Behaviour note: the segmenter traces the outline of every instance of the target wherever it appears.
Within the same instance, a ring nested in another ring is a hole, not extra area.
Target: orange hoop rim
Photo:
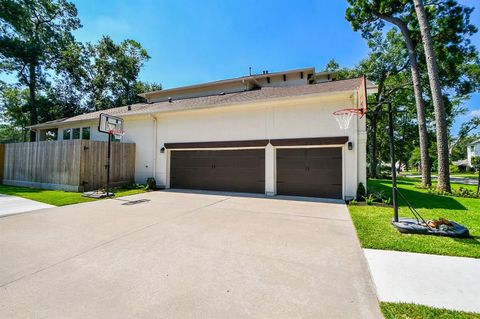
[[[333,115],[345,115],[351,113],[352,113],[355,115],[360,116],[360,118],[364,116],[366,112],[365,111],[364,109],[352,108],[348,108],[339,110],[333,112]]]
[[[109,133],[113,135],[124,135],[124,131],[120,129],[111,129],[113,130],[109,130]]]

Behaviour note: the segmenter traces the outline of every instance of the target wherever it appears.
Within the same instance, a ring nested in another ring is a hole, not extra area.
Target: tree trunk
[[[425,115],[425,104],[423,98],[423,90],[421,84],[419,68],[417,60],[417,55],[415,51],[415,47],[410,35],[410,32],[405,24],[400,19],[384,15],[378,14],[380,18],[397,26],[401,31],[405,41],[408,52],[415,99],[416,104],[417,122],[419,134],[419,144],[421,156],[421,164],[422,186],[431,186],[431,176],[430,159],[428,151],[428,139]]]
[[[444,106],[439,78],[437,62],[433,47],[432,40],[424,6],[422,0],[413,0],[423,42],[430,86],[435,113],[437,143],[438,163],[438,177],[437,190],[447,192],[451,192],[449,169],[448,137],[445,108]]]
[[[31,63],[29,66],[29,91],[30,121],[29,125],[34,125],[38,123],[38,117],[36,101],[36,67],[35,63]],[[36,134],[34,131],[30,130],[30,141],[32,142],[36,141]]]

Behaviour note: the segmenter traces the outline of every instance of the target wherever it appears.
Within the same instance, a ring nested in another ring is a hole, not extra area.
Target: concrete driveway
[[[0,219],[0,318],[298,318],[381,318],[377,299],[366,263],[345,204],[173,192],[156,192],[126,197],[120,200],[107,200],[42,210],[27,214],[15,215]],[[151,201],[125,206],[126,200],[147,199]]]

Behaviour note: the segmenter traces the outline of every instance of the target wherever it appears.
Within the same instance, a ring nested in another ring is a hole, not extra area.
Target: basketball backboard
[[[367,88],[366,77],[364,74],[361,78],[360,85],[358,88],[357,93],[358,101],[357,108],[362,110],[363,114],[367,112]]]
[[[100,114],[98,130],[101,132],[111,134],[118,136],[119,135],[123,135],[124,131],[124,127],[123,126],[124,122],[122,118],[107,114],[103,113]]]

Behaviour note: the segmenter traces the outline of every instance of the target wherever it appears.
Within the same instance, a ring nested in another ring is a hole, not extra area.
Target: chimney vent
[[[172,103],[172,97],[168,97],[168,102],[171,103]]]

